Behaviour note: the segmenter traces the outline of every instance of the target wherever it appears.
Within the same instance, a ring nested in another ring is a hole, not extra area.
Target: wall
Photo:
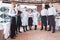
[[[37,7],[37,11],[40,12],[42,8],[42,5],[36,5]]]
[[[57,10],[60,14],[60,4],[58,3],[54,3],[53,5]]]

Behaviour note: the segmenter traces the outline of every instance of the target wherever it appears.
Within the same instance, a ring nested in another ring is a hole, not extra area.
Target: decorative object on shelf
[[[8,14],[9,10],[7,7],[1,7],[0,10],[2,13],[0,16],[3,20],[4,18],[3,22],[4,22],[8,21],[5,19],[8,18],[7,12]]]

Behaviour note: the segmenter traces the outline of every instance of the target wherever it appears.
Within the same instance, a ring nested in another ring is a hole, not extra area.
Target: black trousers
[[[17,16],[17,31],[20,31],[20,27],[22,26],[21,17],[19,16]]]
[[[32,17],[29,17],[28,20],[28,24],[30,31],[33,24],[33,20]]]
[[[12,38],[17,35],[15,33],[16,27],[16,17],[12,17],[11,22],[10,33],[10,37]]]
[[[23,31],[26,32],[27,30],[27,26],[23,26]]]
[[[49,15],[51,16],[48,16],[48,21],[49,25],[49,29],[50,31],[52,26],[54,32],[55,30],[55,17],[53,15]]]
[[[41,21],[42,23],[41,28],[42,30],[44,25],[46,30],[47,30],[47,17],[45,16],[41,16]]]

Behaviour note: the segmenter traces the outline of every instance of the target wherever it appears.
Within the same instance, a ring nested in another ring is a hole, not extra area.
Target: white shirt
[[[29,13],[28,16],[29,17],[33,17],[33,13]]]
[[[41,16],[47,16],[47,12],[48,13],[47,9],[42,9],[41,12]]]
[[[57,13],[55,8],[52,7],[48,9],[48,15],[56,15]]]
[[[13,16],[13,17],[17,15],[18,11],[17,8],[12,8],[9,10],[9,14],[7,15]]]
[[[17,6],[17,9],[20,11],[24,11],[22,10],[24,9],[19,6]]]

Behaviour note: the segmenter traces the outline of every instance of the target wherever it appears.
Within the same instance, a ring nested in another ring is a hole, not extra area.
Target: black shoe
[[[35,29],[33,30],[37,30],[37,25],[35,25]]]
[[[11,39],[17,39],[15,37],[11,37]]]
[[[44,29],[39,29],[42,30]]]
[[[19,33],[22,33],[20,30]]]
[[[47,29],[44,30],[47,31]]]
[[[47,30],[50,31],[52,30]]]
[[[47,31],[46,28],[45,31]]]
[[[18,34],[18,32],[15,33]]]
[[[30,30],[32,30],[31,28]]]
[[[8,39],[3,39],[6,40]]]
[[[25,29],[24,32],[26,32]]]
[[[19,37],[17,35],[14,37]]]
[[[30,30],[25,30],[28,31]]]
[[[55,33],[55,31],[52,31],[52,33]]]
[[[52,33],[55,33],[55,28],[53,28]]]
[[[37,30],[37,28],[33,29],[36,30]]]

